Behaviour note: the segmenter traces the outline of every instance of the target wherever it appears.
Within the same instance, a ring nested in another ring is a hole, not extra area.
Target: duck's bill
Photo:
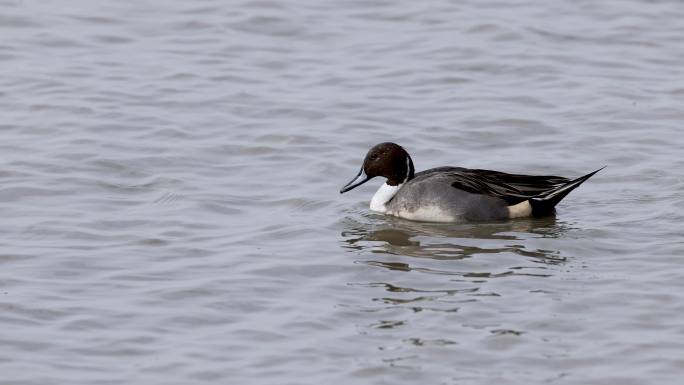
[[[367,176],[362,167],[361,169],[355,178],[343,187],[340,191],[340,193],[343,193],[353,189],[358,186],[366,182],[371,178]]]

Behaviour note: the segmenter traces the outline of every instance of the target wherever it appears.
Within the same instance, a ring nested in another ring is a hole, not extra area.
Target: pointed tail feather
[[[529,199],[530,204],[532,208],[532,216],[540,216],[552,214],[556,205],[573,190],[595,174],[605,168],[605,166],[597,170],[581,177],[571,181],[558,188]]]

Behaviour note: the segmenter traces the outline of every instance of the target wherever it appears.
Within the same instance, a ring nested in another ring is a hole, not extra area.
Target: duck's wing
[[[457,167],[440,167],[417,173],[414,178],[423,178],[438,173],[446,178],[452,187],[472,193],[487,195],[499,198],[511,205],[522,202],[536,196],[542,195],[560,187],[571,181],[567,178],[556,176],[535,176],[507,173],[489,170],[477,169],[469,169]]]

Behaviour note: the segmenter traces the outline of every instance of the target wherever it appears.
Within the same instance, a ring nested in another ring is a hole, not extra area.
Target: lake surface
[[[543,384],[680,384],[684,371],[684,5],[679,1],[268,1],[4,1],[0,2],[0,365],[3,385],[56,384]],[[380,179],[340,196],[339,189],[355,175],[368,148],[381,141],[396,141],[410,152],[418,170],[445,165],[575,177],[609,166],[563,200],[554,218],[478,224],[432,224],[411,222],[370,213],[367,205]]]

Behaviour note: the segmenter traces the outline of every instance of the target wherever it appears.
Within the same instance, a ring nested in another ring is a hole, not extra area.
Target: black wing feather
[[[470,169],[455,167],[441,167],[423,171],[416,174],[416,179],[437,172],[447,174],[452,186],[470,193],[488,195],[502,199],[510,205],[516,204],[555,189],[569,182],[567,178],[556,176],[536,176],[513,174],[489,170],[477,169]]]

